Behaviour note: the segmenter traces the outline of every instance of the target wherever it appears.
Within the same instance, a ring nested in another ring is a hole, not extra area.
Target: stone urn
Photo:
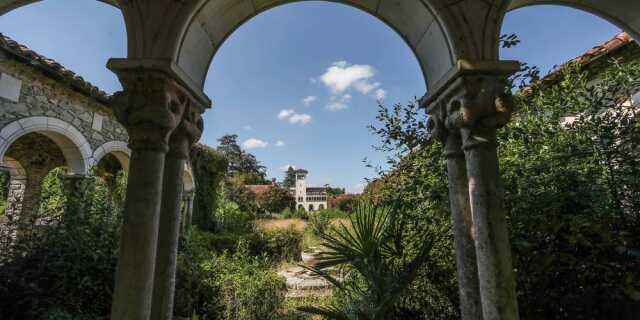
[[[302,250],[301,257],[303,262],[306,266],[311,267],[315,266],[316,265],[318,261],[318,256],[321,254],[314,248],[310,248],[303,251]]]

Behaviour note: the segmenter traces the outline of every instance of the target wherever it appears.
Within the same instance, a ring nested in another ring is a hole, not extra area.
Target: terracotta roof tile
[[[275,186],[273,185],[246,185],[245,187],[250,191],[256,195],[267,191],[271,188]]]
[[[61,81],[69,85],[76,90],[85,95],[106,104],[109,98],[108,94],[101,90],[72,71],[66,68],[56,61],[41,55],[5,35],[0,32],[0,49],[4,50],[12,55],[41,70],[54,79]]]
[[[587,63],[599,57],[607,54],[621,47],[634,41],[632,37],[626,32],[621,32],[611,39],[604,43],[600,45],[596,46],[585,53],[569,61],[569,63],[579,62],[583,63]]]

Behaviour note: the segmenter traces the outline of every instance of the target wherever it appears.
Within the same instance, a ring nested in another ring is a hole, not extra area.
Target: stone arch
[[[308,208],[308,212],[309,211],[311,212],[315,210],[314,206],[313,204],[309,204]]]
[[[15,121],[7,125],[0,132],[0,166],[5,166],[4,156],[9,147],[19,138],[29,133],[37,132],[46,136],[56,143],[63,153],[67,167],[68,173],[72,175],[85,175],[89,172],[89,168],[92,163],[92,155],[91,148],[89,143],[82,133],[70,124],[58,119],[49,117],[30,117]]]
[[[640,11],[640,2],[636,0],[608,0],[604,1],[582,0],[512,0],[509,6],[508,10],[513,10],[524,7],[536,5],[557,5],[570,7],[591,13],[604,19],[619,27],[630,34],[636,41],[640,41],[640,19],[637,18]]]
[[[42,1],[43,0],[0,0],[0,16],[11,11],[27,5]],[[96,0],[116,7],[118,6],[116,0]]]
[[[94,165],[97,165],[104,156],[111,154],[120,162],[120,164],[125,171],[128,171],[131,151],[128,147],[126,142],[120,141],[111,141],[106,143],[105,143],[96,149],[93,153],[92,160]]]
[[[436,9],[432,2],[438,2],[433,0],[408,0],[396,1],[362,0],[329,0],[329,1],[348,5],[364,11],[379,19],[399,34],[413,51],[422,69],[428,87],[434,86],[455,65],[456,59],[455,37],[450,36],[448,31],[451,27],[444,24],[440,15],[436,13]],[[257,1],[245,0],[211,0],[204,3],[188,23],[178,46],[175,59],[180,70],[184,71],[194,87],[203,88],[210,64],[215,54],[224,42],[234,31],[251,18],[271,8],[303,0],[261,0]]]

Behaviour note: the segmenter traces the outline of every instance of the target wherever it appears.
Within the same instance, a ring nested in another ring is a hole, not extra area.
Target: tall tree
[[[232,176],[241,176],[244,183],[247,184],[257,184],[268,183],[266,180],[266,167],[261,165],[257,159],[253,154],[243,151],[237,142],[238,136],[235,134],[227,134],[218,139],[219,145],[217,148],[225,157],[229,163],[228,168],[228,173]]]
[[[287,188],[291,188],[295,187],[295,170],[293,167],[289,166],[286,172],[285,178],[283,182],[283,187]]]

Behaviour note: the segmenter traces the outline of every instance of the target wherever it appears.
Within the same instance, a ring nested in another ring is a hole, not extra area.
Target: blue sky
[[[214,107],[205,114],[205,131],[202,142],[215,146],[217,138],[226,133],[237,133],[241,143],[267,167],[269,177],[282,178],[281,167],[291,165],[308,169],[310,182],[319,186],[326,183],[356,191],[362,188],[363,178],[376,175],[361,162],[366,157],[374,164],[382,164],[385,156],[371,148],[379,141],[365,127],[374,121],[377,97],[384,97],[385,104],[404,103],[425,93],[426,89],[419,65],[411,50],[395,32],[375,18],[357,9],[335,3],[313,1],[280,6],[255,17],[242,26],[226,41],[213,60],[204,89],[214,102]],[[18,9],[0,18],[0,31],[35,50],[58,61],[108,92],[118,91],[120,87],[114,75],[104,67],[108,58],[126,56],[126,44],[123,21],[118,11],[97,1],[75,0],[49,0]],[[600,18],[572,9],[550,6],[539,6],[510,12],[505,21],[503,33],[517,33],[522,42],[519,46],[502,52],[502,58],[520,60],[547,70],[612,37],[619,29]]]

